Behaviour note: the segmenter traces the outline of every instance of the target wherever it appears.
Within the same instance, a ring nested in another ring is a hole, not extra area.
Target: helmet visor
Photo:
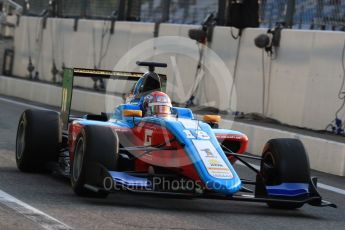
[[[155,105],[151,107],[151,111],[153,115],[166,114],[171,114],[171,110],[170,106],[164,105]]]

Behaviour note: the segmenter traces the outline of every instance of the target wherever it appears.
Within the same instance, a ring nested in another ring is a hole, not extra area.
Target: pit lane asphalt
[[[14,153],[15,139],[17,124],[20,114],[29,107],[24,104],[17,104],[7,101],[0,100],[0,190],[5,192],[53,217],[75,229],[345,229],[345,196],[330,191],[319,189],[324,198],[338,205],[338,209],[313,207],[306,205],[299,210],[277,210],[267,208],[265,204],[212,200],[196,200],[164,198],[123,193],[112,194],[106,199],[99,199],[81,198],[74,195],[67,179],[52,175],[28,174],[19,172],[16,167]],[[41,229],[41,226],[6,206],[0,204],[0,229]],[[318,175],[320,182],[345,190],[345,178],[312,171],[312,175]],[[253,178],[253,174],[242,166],[235,166],[242,178]],[[22,100],[13,99],[22,103]]]

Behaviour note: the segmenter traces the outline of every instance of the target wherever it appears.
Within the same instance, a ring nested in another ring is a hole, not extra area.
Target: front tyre
[[[95,192],[88,189],[84,186],[91,180],[91,177],[95,176],[91,167],[100,165],[109,171],[114,171],[117,169],[118,155],[118,140],[117,135],[110,127],[94,126],[86,126],[81,131],[77,138],[74,153],[71,171],[71,183],[73,191],[79,196],[83,196],[105,198],[109,193],[104,191],[99,192]]]
[[[283,139],[272,139],[267,142],[265,146],[262,154],[261,169],[261,175],[265,184],[268,185],[278,185],[282,183],[309,183],[310,177],[310,171],[309,160],[307,154],[301,141],[296,139],[281,138]],[[299,208],[303,206],[303,204],[289,203],[284,203],[277,201],[273,202],[267,202],[268,206],[273,208],[286,209],[295,209]]]

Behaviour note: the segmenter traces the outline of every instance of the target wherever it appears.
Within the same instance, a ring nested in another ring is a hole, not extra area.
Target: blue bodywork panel
[[[269,196],[274,196],[285,197],[283,196],[289,197],[293,197],[298,196],[305,195],[309,194],[309,185],[306,183],[281,183],[283,184],[272,186],[266,186],[266,189]]]
[[[110,171],[108,172],[116,184],[121,185],[127,188],[144,188],[148,189],[151,188],[151,183],[148,179],[140,177],[131,176],[124,172]]]
[[[187,108],[175,107],[173,107],[172,110],[172,114],[176,114],[178,118],[194,119],[194,118],[193,114],[191,110]]]
[[[203,122],[194,120],[178,118],[167,118],[165,119],[153,117],[142,118],[145,121],[158,124],[166,127],[184,147],[185,151],[190,159],[193,163],[196,170],[203,183],[207,186],[208,189],[225,194],[232,194],[238,192],[241,188],[241,180],[226,157],[215,136],[213,131],[209,125]],[[220,176],[220,178],[210,175],[210,171],[204,161],[200,151],[196,146],[201,144],[202,145],[208,146],[210,150],[214,149],[213,153],[218,155],[223,162],[231,173],[231,177],[227,178]],[[186,129],[191,134],[189,139],[186,135]],[[200,137],[200,132],[206,133],[205,137]]]

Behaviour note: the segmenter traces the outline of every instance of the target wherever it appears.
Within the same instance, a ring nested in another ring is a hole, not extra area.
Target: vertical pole
[[[148,14],[147,17],[149,20],[151,16],[152,19],[153,17],[152,18],[153,13],[153,0],[149,0]]]
[[[86,0],[80,0],[81,13],[80,17],[82,18],[86,18],[86,13],[87,5],[88,1]]]
[[[323,0],[317,0],[316,5],[316,16],[312,19],[313,21],[311,22],[310,29],[315,29],[316,26],[321,26],[322,22],[321,19],[322,21],[323,15]]]
[[[161,1],[162,7],[162,15],[161,22],[165,22],[169,21],[170,2],[172,1],[169,0],[163,0],[165,1]]]
[[[52,0],[49,5],[50,15],[52,17],[57,17],[57,1],[59,0]]]
[[[126,14],[127,16],[126,20],[131,21],[139,21],[140,19],[141,0],[130,0],[132,1],[128,1],[127,6],[127,10]]]
[[[262,24],[266,23],[266,13],[267,7],[266,9],[267,1],[268,0],[261,0],[261,4],[259,5],[260,15],[259,14],[260,25],[262,22]]]
[[[227,9],[226,4],[227,6],[226,1],[228,0],[218,0],[218,10],[217,21],[217,25],[221,25],[222,26],[226,25],[226,11]]]
[[[121,0],[119,1],[118,16],[118,20],[126,20],[126,0]]]
[[[56,14],[57,17],[63,17],[63,5],[62,0],[55,0]]]
[[[273,8],[271,5],[270,11],[270,15],[268,25],[269,28],[272,28],[273,12]]]
[[[131,16],[132,6],[133,8],[132,4],[133,6],[133,0],[129,1],[128,1],[126,9],[126,20],[128,21],[132,21]]]
[[[188,22],[188,18],[190,14],[189,15],[190,2],[186,1],[185,1],[183,5],[183,23],[184,23]]]
[[[287,6],[285,18],[285,24],[287,28],[292,28],[293,24],[293,18],[295,10],[295,0],[288,0],[287,2]]]
[[[301,29],[302,27],[303,22],[304,24],[303,19],[304,18],[302,18],[304,14],[304,7],[302,4],[300,13],[299,18],[299,27],[297,28]]]

